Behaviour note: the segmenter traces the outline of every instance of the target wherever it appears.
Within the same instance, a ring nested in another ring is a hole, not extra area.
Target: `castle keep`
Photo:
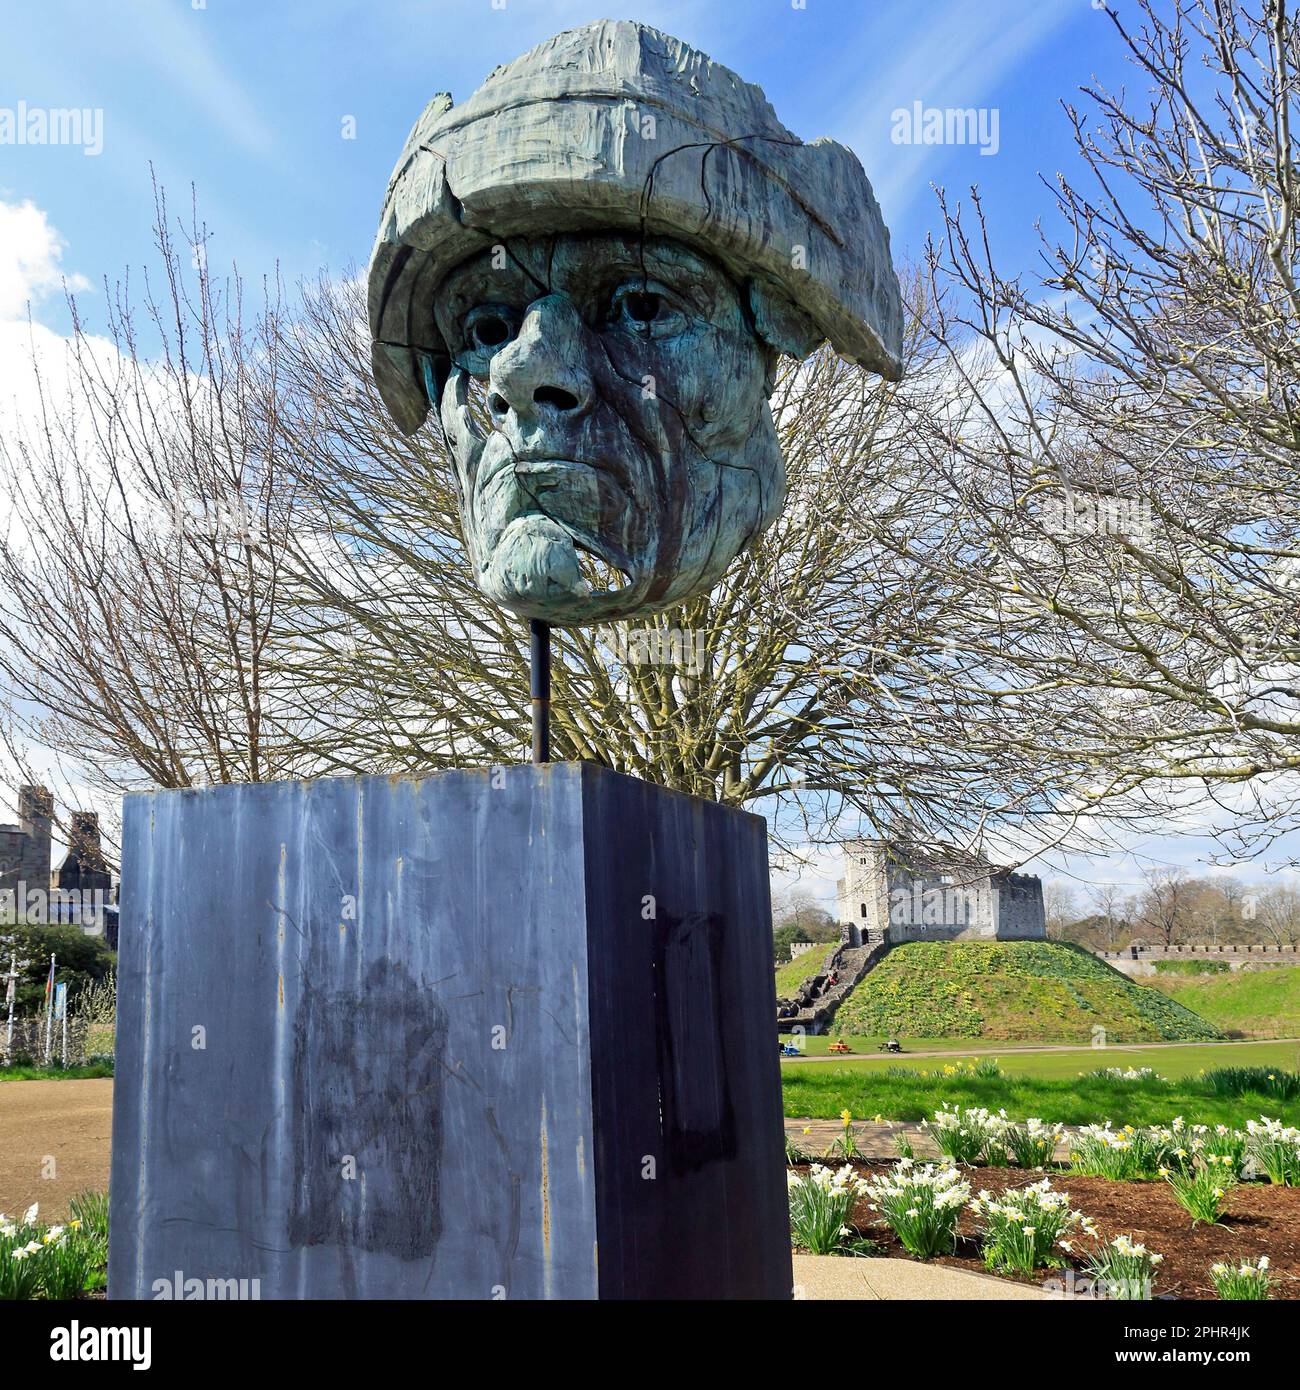
[[[856,946],[876,932],[892,943],[926,940],[1001,939],[1044,939],[1046,934],[1042,887],[1038,877],[998,869],[979,857],[880,840],[858,840],[844,842],[844,876],[837,884],[839,922],[848,928],[849,944]]]

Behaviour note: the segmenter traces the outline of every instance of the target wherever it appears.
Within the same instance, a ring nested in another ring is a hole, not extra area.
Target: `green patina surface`
[[[784,465],[768,405],[779,355],[802,359],[827,340],[841,356],[896,381],[901,373],[903,305],[880,210],[858,158],[832,139],[805,143],[782,125],[763,93],[688,44],[633,21],[602,21],[558,35],[497,70],[461,105],[439,92],[416,122],[390,181],[369,272],[369,311],[375,381],[396,424],[413,434],[433,412],[454,455],[466,548],[482,591],[517,615],[568,627],[653,613],[708,591],[740,552],[779,517],[785,498]]]

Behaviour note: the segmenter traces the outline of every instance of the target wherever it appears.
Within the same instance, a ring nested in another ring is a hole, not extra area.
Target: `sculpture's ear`
[[[451,365],[449,354],[437,351],[419,352],[418,358],[422,380],[431,410],[435,417],[440,413],[442,391],[449,377]]]
[[[756,331],[763,341],[780,353],[802,360],[819,346],[826,336],[808,316],[791,301],[782,290],[771,282],[752,279],[746,284],[749,308]]]

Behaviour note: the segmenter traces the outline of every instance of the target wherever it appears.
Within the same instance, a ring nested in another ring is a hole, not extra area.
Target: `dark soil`
[[[1271,1296],[1280,1299],[1300,1299],[1300,1189],[1245,1182],[1233,1191],[1221,1225],[1195,1225],[1164,1182],[1121,1182],[1078,1175],[1066,1168],[1047,1170],[1054,1188],[1068,1192],[1071,1205],[1092,1219],[1103,1242],[1123,1233],[1165,1258],[1156,1270],[1153,1297],[1212,1300],[1216,1296],[1208,1271],[1215,1262],[1238,1263],[1267,1255],[1277,1283]],[[995,1194],[1037,1182],[1046,1174],[1015,1168],[976,1168],[962,1170],[974,1194],[986,1189]],[[911,1258],[864,1198],[855,1207],[851,1223],[887,1257]],[[956,1254],[936,1258],[936,1263],[987,1273],[978,1245],[975,1218],[966,1210],[959,1220]],[[1076,1249],[1063,1268],[1085,1269],[1089,1238],[1075,1232]],[[892,1164],[855,1163],[856,1170],[869,1179]],[[1043,1269],[1026,1282],[1039,1284],[1061,1272]]]

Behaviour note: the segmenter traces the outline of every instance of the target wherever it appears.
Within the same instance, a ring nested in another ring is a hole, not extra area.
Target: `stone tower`
[[[51,832],[53,813],[53,799],[48,790],[41,786],[25,785],[18,789],[18,825],[0,826],[0,892],[15,892],[21,882],[27,889],[49,890],[51,874]]]

